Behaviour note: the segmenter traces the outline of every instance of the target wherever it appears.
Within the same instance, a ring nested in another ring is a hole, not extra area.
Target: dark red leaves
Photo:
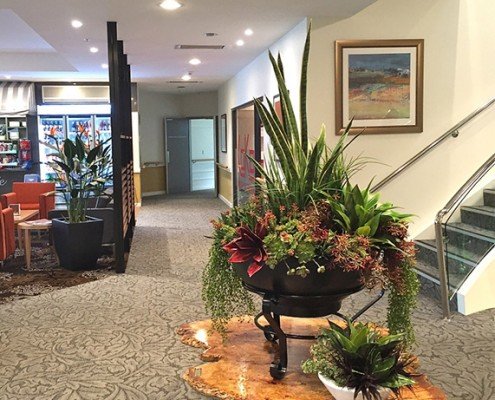
[[[252,262],[247,271],[250,278],[251,277],[260,270],[268,257],[263,244],[263,238],[267,235],[267,230],[264,224],[257,223],[254,232],[250,228],[243,226],[237,228],[237,237],[223,247],[224,250],[230,254],[229,262],[234,263],[243,263],[252,260]]]

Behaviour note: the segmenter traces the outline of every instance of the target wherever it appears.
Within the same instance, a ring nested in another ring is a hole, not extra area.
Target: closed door
[[[176,119],[166,118],[166,150],[167,172],[167,191],[169,194],[180,193],[185,193],[190,191],[190,177],[191,173],[190,169],[189,130],[189,119]]]

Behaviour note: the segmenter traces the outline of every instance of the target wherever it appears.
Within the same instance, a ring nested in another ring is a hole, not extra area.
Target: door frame
[[[254,135],[255,159],[260,162],[261,156],[261,120],[254,104],[254,100],[242,104],[231,109],[232,131],[232,184],[233,206],[238,206],[237,189],[237,165],[236,161],[237,157],[237,111],[250,106],[254,106]],[[256,169],[254,177],[259,178],[259,173]],[[258,100],[262,100],[261,96]]]
[[[167,123],[167,119],[180,119],[189,121],[197,119],[204,119],[213,120],[213,130],[214,152],[214,192],[218,197],[218,188],[217,163],[217,138],[218,116],[202,116],[182,117],[178,117],[166,116],[163,118],[164,130],[164,146],[165,158],[164,156],[165,175],[166,183],[165,188],[166,194],[169,194],[169,179],[168,158]],[[190,145],[190,138],[188,134],[188,145],[189,163],[190,161],[191,150]],[[191,188],[191,176],[190,178],[190,189],[188,193],[192,193]]]

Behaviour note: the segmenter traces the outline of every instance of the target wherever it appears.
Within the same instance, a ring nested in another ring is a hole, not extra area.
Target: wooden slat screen
[[[107,22],[109,70],[112,136],[114,196],[114,228],[116,268],[117,272],[125,272],[126,264],[126,259],[125,255],[130,249],[135,221],[134,184],[133,163],[132,128],[131,83],[130,67],[127,61],[127,56],[124,52],[123,42],[118,40],[116,22]]]

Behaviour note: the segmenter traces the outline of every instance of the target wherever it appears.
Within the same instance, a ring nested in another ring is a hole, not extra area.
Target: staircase
[[[488,252],[495,244],[495,189],[483,189],[483,205],[460,205],[460,221],[448,222],[444,232],[446,239],[445,245],[450,294],[455,292]],[[418,261],[416,267],[422,286],[422,291],[440,300],[440,292],[436,243],[435,240],[416,240],[418,251],[417,257]],[[451,301],[451,310],[457,310],[456,296]]]

